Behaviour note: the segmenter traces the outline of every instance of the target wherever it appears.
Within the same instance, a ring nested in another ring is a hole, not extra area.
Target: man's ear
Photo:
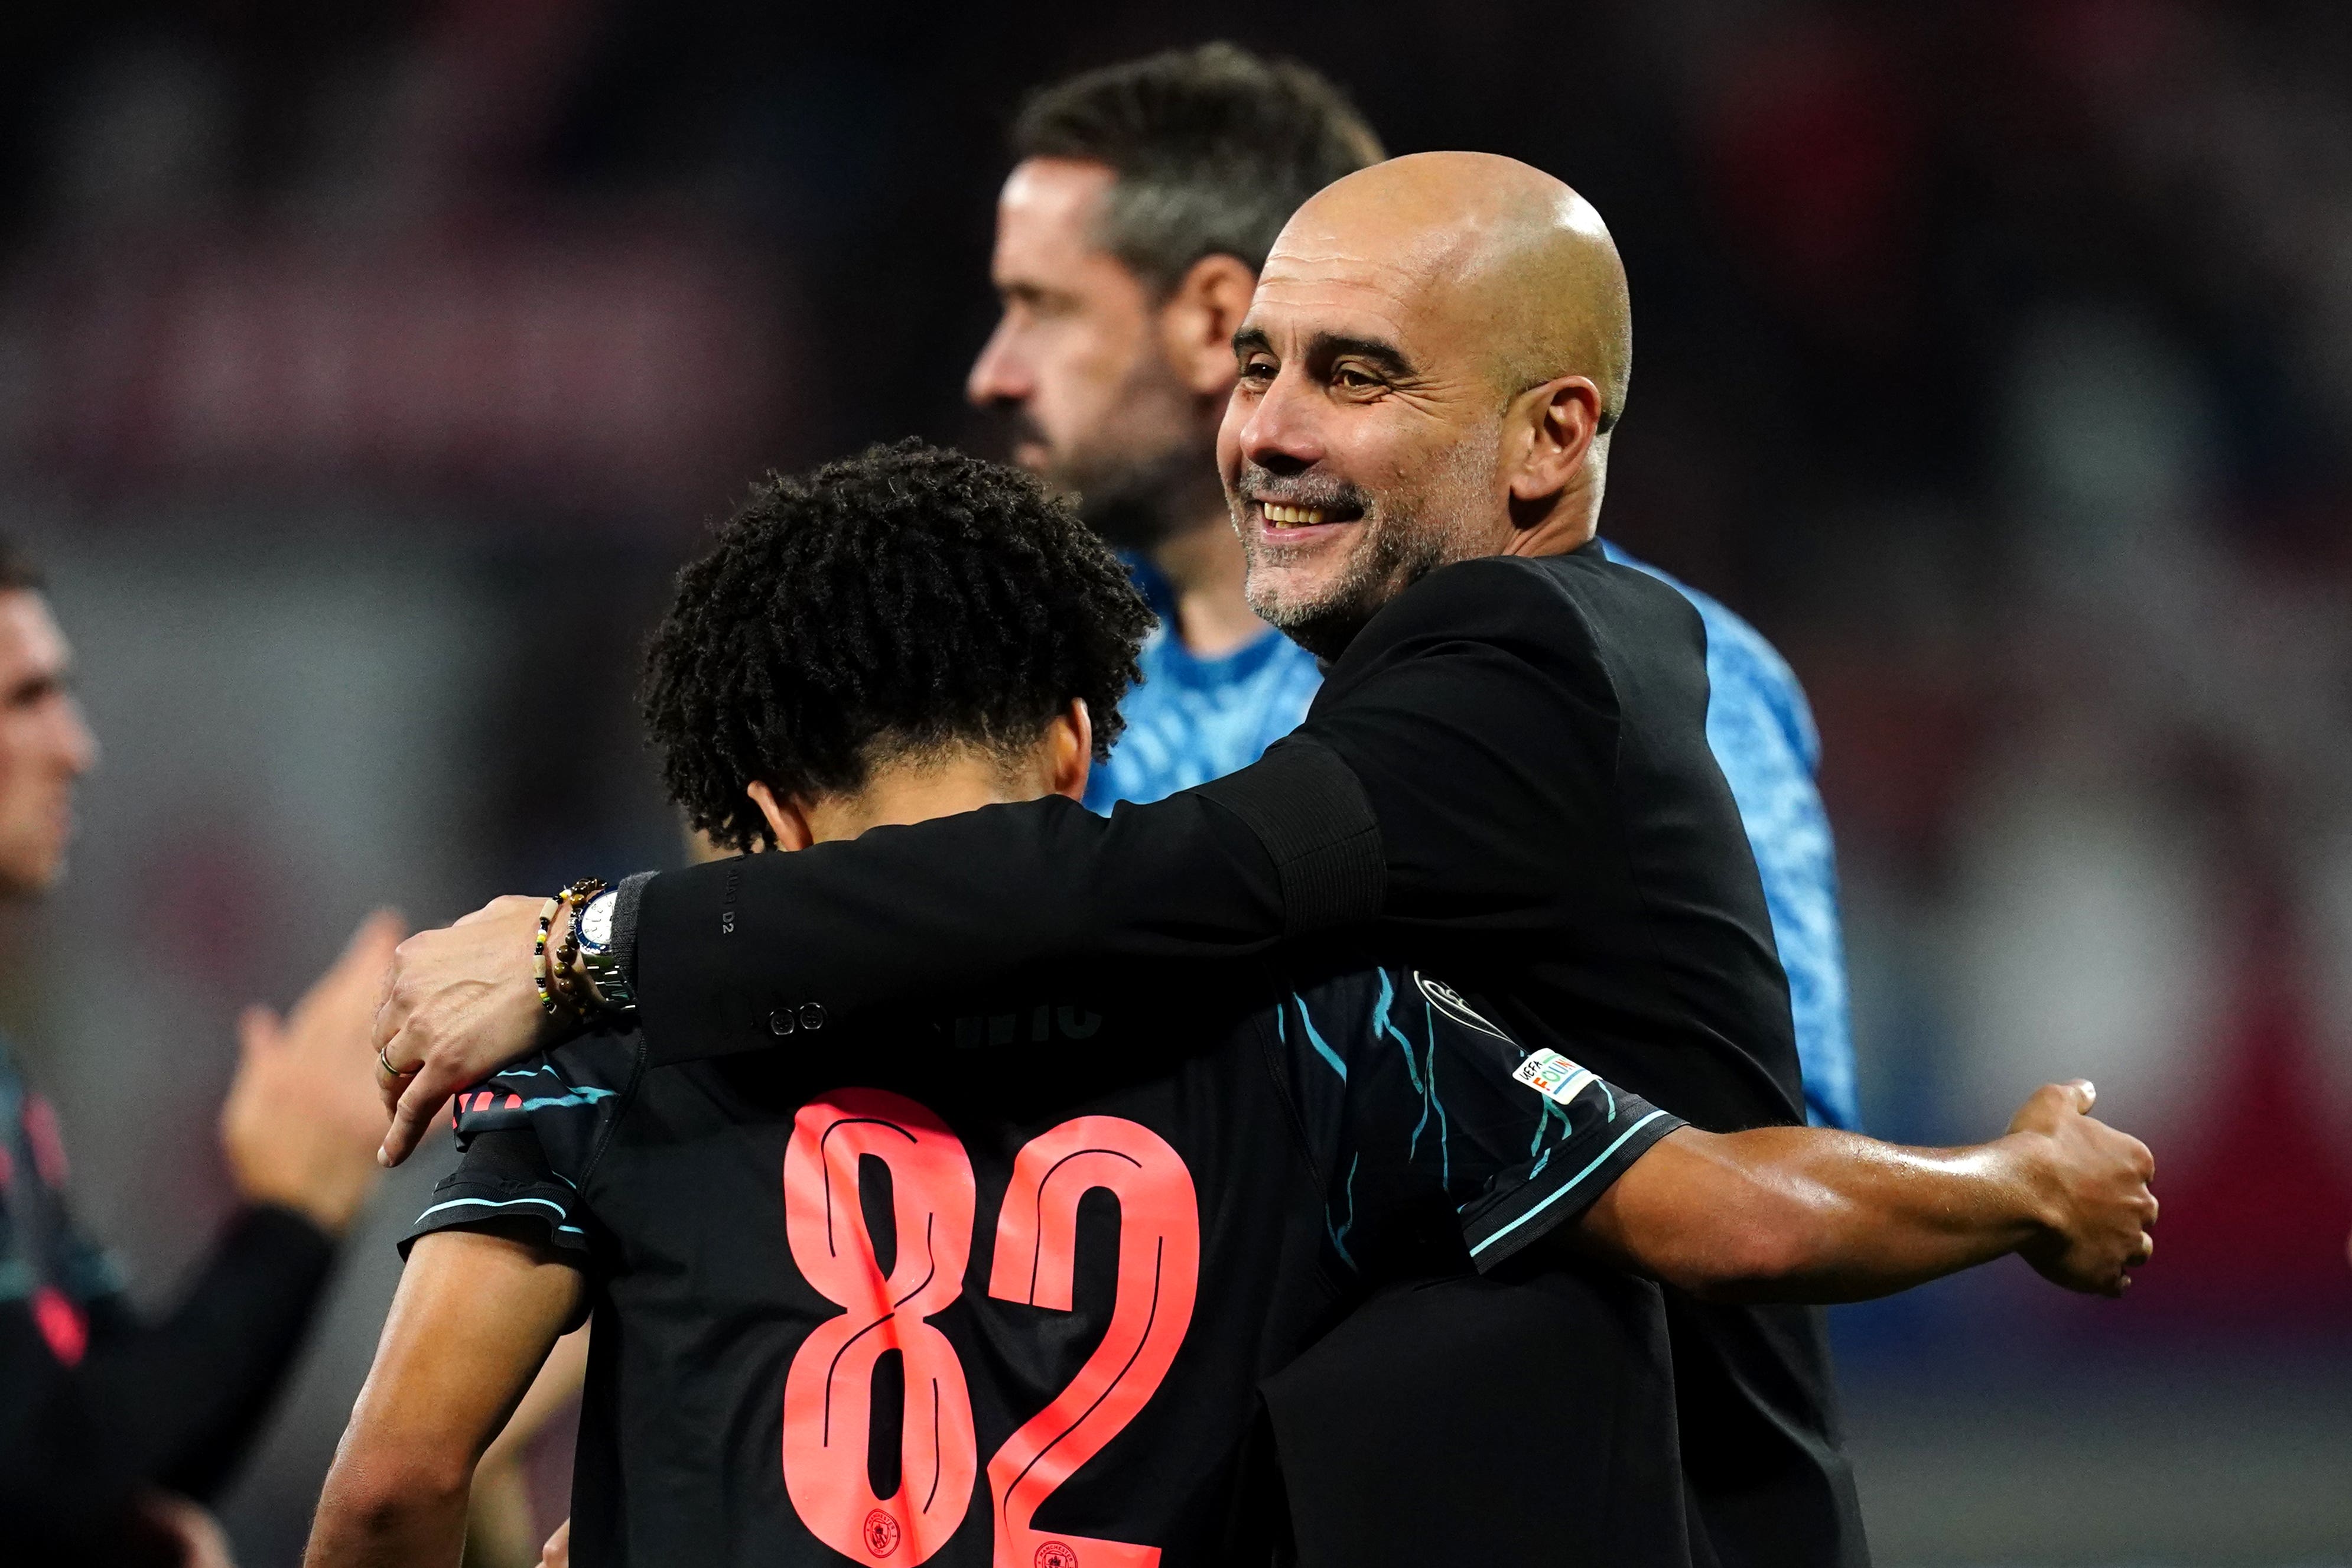
[[[1066,709],[1049,721],[1047,736],[1048,792],[1082,801],[1093,762],[1093,732],[1090,714],[1084,699],[1073,699]]]
[[[754,780],[746,784],[746,793],[760,809],[768,825],[776,848],[782,850],[797,850],[808,847],[815,840],[805,813],[799,801],[779,797],[763,781]]]
[[[1555,378],[1528,391],[1514,400],[1506,435],[1511,467],[1509,491],[1514,503],[1545,502],[1589,477],[1584,468],[1598,437],[1601,399],[1599,388],[1588,376],[1573,375]]]
[[[1257,281],[1255,272],[1240,259],[1227,255],[1210,255],[1194,263],[1171,290],[1160,306],[1159,319],[1163,353],[1181,382],[1197,395],[1222,400],[1229,392],[1236,376],[1232,339],[1247,310]]]

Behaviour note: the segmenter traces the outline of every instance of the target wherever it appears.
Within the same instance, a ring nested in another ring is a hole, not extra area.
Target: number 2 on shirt
[[[875,1089],[841,1089],[801,1108],[785,1156],[786,1238],[804,1279],[844,1310],[803,1341],[787,1374],[782,1456],[788,1495],[811,1533],[853,1560],[913,1568],[942,1547],[965,1518],[975,1472],[976,1446],[967,1385],[951,1343],[926,1320],[956,1299],[968,1261],[975,1205],[973,1175],[962,1144],[933,1112],[907,1098]],[[1154,1132],[1125,1119],[1088,1115],[1058,1125],[1020,1150],[998,1223],[989,1289],[992,1298],[1071,1310],[1076,1210],[1085,1192],[1105,1187],[1119,1199],[1121,1224],[1116,1301],[1102,1342],[1066,1390],[1007,1439],[989,1462],[996,1568],[1155,1568],[1158,1547],[1036,1531],[1030,1521],[1045,1499],[1130,1421],[1156,1392],[1187,1331],[1198,1286],[1199,1222],[1195,1188],[1181,1156]],[[873,1365],[888,1349],[900,1350],[905,1367],[900,1483],[892,1498],[876,1497],[867,1473]],[[890,1169],[897,1257],[885,1279],[858,1201],[857,1167],[870,1154]]]

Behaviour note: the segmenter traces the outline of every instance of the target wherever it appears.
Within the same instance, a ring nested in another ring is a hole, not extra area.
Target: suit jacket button
[[[825,1022],[825,1011],[819,1004],[810,1003],[802,1006],[799,1011],[799,1025],[803,1030],[814,1031],[822,1028]]]
[[[771,1012],[768,1017],[768,1026],[772,1035],[779,1037],[788,1036],[794,1032],[796,1026],[794,1016],[791,1010],[781,1008]]]

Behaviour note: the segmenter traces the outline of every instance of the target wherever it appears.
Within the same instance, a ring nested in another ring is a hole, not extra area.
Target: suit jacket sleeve
[[[169,1314],[152,1323],[136,1323],[124,1313],[110,1331],[95,1329],[79,1375],[92,1415],[110,1436],[117,1454],[142,1479],[201,1500],[218,1493],[249,1447],[306,1336],[306,1330],[331,1271],[334,1245],[315,1225],[288,1208],[257,1205],[235,1216],[186,1294]]]
[[[1304,727],[1248,769],[1147,806],[1123,805],[1103,819],[1062,798],[994,807],[785,854],[761,854],[656,877],[643,885],[635,916],[635,984],[651,1059],[656,1063],[774,1045],[812,1019],[882,1004],[926,1005],[959,999],[1049,967],[1194,963],[1256,955],[1286,942],[1339,929],[1486,938],[1507,929],[1538,930],[1559,898],[1566,835],[1545,825],[1604,750],[1608,682],[1563,597],[1528,562],[1480,561],[1435,572],[1376,616],[1337,667]]]
[[[292,1358],[328,1271],[332,1246],[315,1226],[288,1210],[247,1208],[233,1223],[177,1310],[157,1323],[141,1323],[119,1296],[89,1302],[87,1348],[76,1365],[59,1358],[23,1301],[0,1305],[0,1538],[22,1544],[27,1563],[145,1561],[143,1536],[131,1510],[138,1494],[155,1486],[205,1500],[215,1494],[246,1452]]]

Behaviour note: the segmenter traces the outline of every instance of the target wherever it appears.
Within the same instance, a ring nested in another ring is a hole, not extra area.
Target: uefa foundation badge
[[[1515,1080],[1532,1088],[1559,1104],[1570,1104],[1587,1085],[1596,1080],[1594,1074],[1549,1048],[1539,1048],[1527,1058],[1512,1074]]]

